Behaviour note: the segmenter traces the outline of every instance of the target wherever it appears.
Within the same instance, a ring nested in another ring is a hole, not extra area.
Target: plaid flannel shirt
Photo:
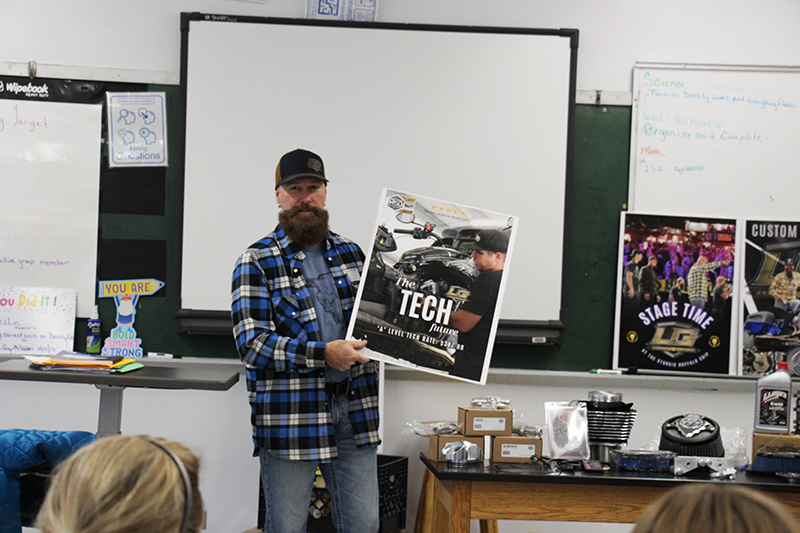
[[[319,327],[314,306],[302,272],[303,251],[278,226],[275,231],[250,247],[238,258],[232,278],[232,304],[233,332],[239,355],[245,366],[255,449],[264,448],[287,459],[327,462],[338,457],[335,437],[324,384],[325,342],[320,341]],[[378,446],[378,362],[353,365],[350,372],[352,383],[349,399],[349,411],[357,447]],[[324,256],[330,267],[339,295],[346,322],[350,319],[364,261],[363,251],[354,243],[331,232],[326,240]]]
[[[800,276],[795,272],[790,280],[784,271],[777,274],[773,280],[769,288],[769,294],[778,302],[786,304],[791,304],[797,297],[798,286],[800,288]]]
[[[690,299],[702,298],[708,300],[709,289],[706,274],[718,268],[724,262],[718,261],[716,262],[710,262],[703,265],[696,264],[690,268],[687,281]]]

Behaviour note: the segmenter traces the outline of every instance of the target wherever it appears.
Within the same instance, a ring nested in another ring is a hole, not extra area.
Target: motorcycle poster
[[[800,371],[800,300],[796,294],[800,284],[800,275],[795,271],[800,255],[800,237],[798,233],[799,222],[745,220],[743,281],[742,308],[742,331],[740,336],[741,374],[756,375],[768,373],[777,368],[777,363],[783,361],[788,362],[790,372],[797,376]]]
[[[654,215],[622,212],[618,276],[614,354],[614,368],[639,369],[683,373],[731,374],[737,372],[735,342],[737,306],[733,305],[738,285],[735,281],[734,268],[737,221],[726,219]]]
[[[374,233],[347,335],[349,339],[368,340],[363,353],[370,358],[464,381],[484,384],[489,366],[518,221],[516,217],[384,188],[380,198]]]

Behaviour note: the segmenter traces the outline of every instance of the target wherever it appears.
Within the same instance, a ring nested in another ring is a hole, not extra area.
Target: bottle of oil
[[[754,431],[765,433],[790,433],[790,416],[791,410],[790,403],[792,395],[792,382],[787,362],[779,362],[777,370],[758,379],[756,390],[755,421]]]

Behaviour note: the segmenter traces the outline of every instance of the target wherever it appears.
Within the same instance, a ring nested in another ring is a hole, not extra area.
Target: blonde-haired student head
[[[44,533],[197,533],[201,531],[203,520],[203,505],[198,484],[199,459],[194,453],[179,443],[149,436],[113,436],[100,439],[78,451],[58,467],[37,519],[36,527]]]
[[[635,525],[632,533],[800,533],[800,523],[778,502],[769,496],[751,489],[722,483],[692,483],[671,490],[647,508]]]

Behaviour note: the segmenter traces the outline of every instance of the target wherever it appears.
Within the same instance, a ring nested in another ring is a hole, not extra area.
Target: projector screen
[[[176,309],[187,331],[213,330],[211,318],[229,322],[230,278],[235,261],[247,247],[273,230],[278,222],[273,179],[279,156],[298,147],[317,152],[325,161],[331,229],[369,249],[379,196],[383,187],[518,216],[520,221],[501,316],[498,341],[531,342],[532,328],[563,328],[565,241],[571,179],[577,31],[330,22],[183,13],[182,17],[183,171],[181,250],[177,253],[181,283]]]

